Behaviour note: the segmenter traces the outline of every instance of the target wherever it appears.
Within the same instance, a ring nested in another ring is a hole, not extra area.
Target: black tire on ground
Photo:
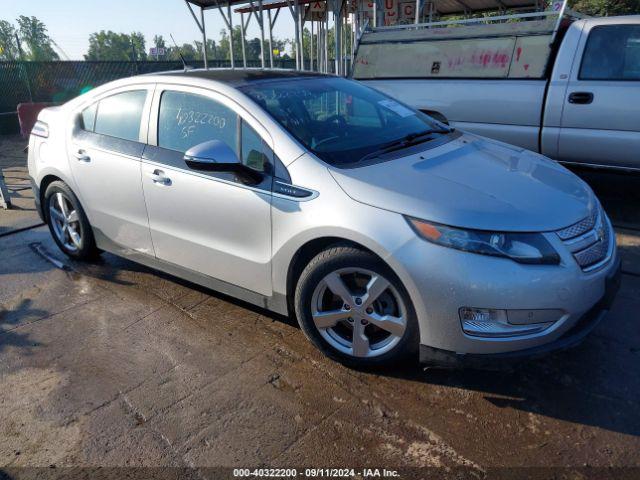
[[[92,229],[87,217],[78,199],[69,186],[62,181],[55,181],[48,185],[44,194],[43,205],[43,210],[46,222],[55,241],[58,246],[65,254],[74,259],[81,260],[86,260],[95,259],[101,252],[96,245]],[[61,193],[70,203],[78,215],[79,232],[81,238],[80,243],[80,247],[75,250],[71,250],[61,242],[55,232],[53,222],[49,208],[51,203],[54,202],[57,193]]]
[[[418,361],[419,329],[415,311],[409,296],[398,277],[381,259],[369,252],[344,244],[336,244],[321,252],[311,260],[301,274],[296,287],[294,298],[295,311],[298,322],[305,335],[319,350],[327,356],[348,366],[357,368],[376,367],[392,367],[408,361]],[[330,273],[345,268],[363,268],[382,275],[390,282],[401,297],[407,312],[407,326],[401,339],[395,347],[382,355],[371,357],[355,357],[340,351],[328,343],[321,335],[313,320],[311,308],[313,293],[318,284]]]

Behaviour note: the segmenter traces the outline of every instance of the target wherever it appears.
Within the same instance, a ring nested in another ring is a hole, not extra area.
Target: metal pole
[[[269,34],[269,56],[270,68],[272,69],[274,68],[273,57],[273,34],[272,29],[273,25],[271,13],[271,10],[268,10]]]
[[[317,67],[319,72],[323,72],[322,63],[322,53],[323,49],[322,48],[323,26],[323,21],[321,17],[318,22],[318,29],[316,46],[317,54]]]
[[[202,51],[204,63],[204,68],[208,70],[207,51],[207,47],[205,27],[204,16],[204,10],[201,6],[200,11],[200,15],[201,19],[199,22],[188,0],[185,0],[185,4],[186,4],[192,16],[202,35]]]
[[[258,0],[259,8],[259,17],[260,25],[261,41],[260,45],[261,59],[261,68],[264,69],[265,67],[264,43],[265,42],[264,33],[264,21],[263,8],[263,4],[262,0]]]
[[[204,66],[205,70],[208,70],[208,61],[207,56],[208,58],[207,40],[206,33],[204,15],[204,9],[202,8],[200,9],[201,17],[201,27],[202,37],[203,47],[202,45],[203,54]]]
[[[328,48],[329,16],[329,0],[326,0],[325,11],[325,22],[323,42],[324,46],[324,69],[325,73],[329,73],[329,52]]]
[[[298,4],[298,15],[300,27],[299,31],[300,37],[300,55],[301,71],[306,69],[304,61],[304,22],[305,24],[304,17],[304,5],[301,9]]]
[[[321,72],[321,40],[322,22],[320,19],[318,22],[316,41],[316,57],[317,71]]]
[[[234,59],[233,38],[233,23],[232,18],[231,3],[227,3],[227,8],[228,22],[230,41],[230,60],[231,68],[234,69],[235,67]]]
[[[341,7],[342,0],[335,0],[334,11],[334,19],[335,41],[335,69],[336,67],[335,75],[341,75],[342,63],[341,64],[342,42]]]
[[[247,68],[246,56],[245,37],[245,32],[244,13],[241,12],[240,14],[241,40],[242,54],[243,64],[243,68]],[[249,17],[250,19],[250,14]]]
[[[351,51],[349,69],[346,71],[348,72],[353,70],[354,59],[355,39],[356,35],[357,19],[357,14],[353,13],[355,14],[352,14],[351,47]]]
[[[300,70],[299,59],[299,26],[297,12],[297,1],[292,5],[292,0],[288,0],[287,3],[290,12],[294,21],[295,39],[295,48],[296,66],[296,70]]]
[[[375,29],[378,25],[377,12],[377,0],[373,0],[373,26]]]
[[[314,26],[313,17],[310,22],[311,26],[310,31],[311,31],[310,42],[310,70],[314,72],[314,50],[313,52],[314,47],[314,43],[313,39],[314,35]]]
[[[344,15],[343,30],[343,75],[346,75],[347,70],[348,54],[348,49],[349,47],[347,43],[349,36],[347,33],[348,24],[347,19],[348,21],[348,12]]]
[[[420,0],[416,0],[415,9],[415,18],[414,23],[417,24],[419,23],[420,3],[421,3]]]

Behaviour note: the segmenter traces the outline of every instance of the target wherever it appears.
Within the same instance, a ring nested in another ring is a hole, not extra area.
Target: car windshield
[[[424,114],[357,82],[336,77],[311,77],[253,83],[240,89],[265,109],[303,145],[327,163],[338,166],[345,166],[420,142],[428,141],[439,133],[448,132],[448,128]]]

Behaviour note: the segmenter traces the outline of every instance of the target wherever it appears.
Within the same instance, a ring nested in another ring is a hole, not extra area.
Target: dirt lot
[[[518,478],[535,471],[532,467],[566,467],[566,478],[582,478],[595,471],[598,477],[624,472],[608,467],[637,467],[629,475],[640,474],[640,233],[640,177],[580,172],[598,191],[617,225],[625,272],[621,291],[607,320],[579,347],[500,372],[425,370],[413,365],[397,372],[354,372],[324,358],[307,342],[294,322],[107,254],[98,263],[72,263],[59,252],[45,227],[40,226],[27,190],[17,190],[16,210],[0,211],[0,467],[9,467],[0,479],[57,472],[85,472],[64,467],[168,466],[175,467],[338,467],[399,469],[402,475],[426,478],[416,467],[444,467],[465,477],[482,478],[495,467],[529,467],[508,471]],[[19,187],[26,179],[23,143],[15,138],[0,139],[0,163],[12,187]],[[21,466],[47,467],[43,470],[21,470]],[[230,475],[230,471],[213,471],[212,476]]]

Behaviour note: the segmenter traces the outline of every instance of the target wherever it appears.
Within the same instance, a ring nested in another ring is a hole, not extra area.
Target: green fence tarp
[[[120,61],[68,61],[34,62],[5,61],[0,63],[0,134],[19,132],[16,110],[18,103],[35,102],[49,102],[62,103],[97,86],[113,80],[139,74],[183,69],[181,61],[148,61],[142,62]],[[295,68],[295,59],[278,59],[273,62],[275,68]],[[222,60],[209,60],[209,68],[222,68],[230,66],[230,62]],[[203,68],[203,61],[189,61],[189,65],[195,68]],[[260,61],[247,61],[247,67],[260,67]],[[236,60],[236,65],[242,64]]]

